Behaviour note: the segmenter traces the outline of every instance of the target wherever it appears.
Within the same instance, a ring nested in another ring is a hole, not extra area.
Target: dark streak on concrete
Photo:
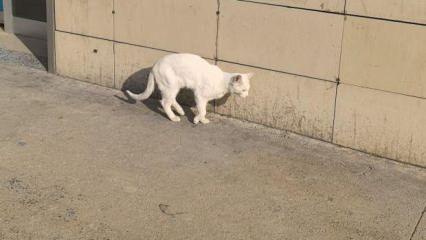
[[[424,217],[426,210],[426,205],[425,207],[421,213],[419,218],[410,237],[410,240],[414,240],[413,239],[418,230],[418,228],[423,217]],[[426,239],[426,236],[424,236],[425,237]]]

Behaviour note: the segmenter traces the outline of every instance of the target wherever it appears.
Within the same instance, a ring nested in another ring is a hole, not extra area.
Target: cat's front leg
[[[196,97],[196,101],[198,113],[199,114],[194,117],[194,123],[197,124],[200,122],[204,124],[206,124],[210,122],[205,116],[206,116],[206,111],[208,100],[204,98],[200,97]]]

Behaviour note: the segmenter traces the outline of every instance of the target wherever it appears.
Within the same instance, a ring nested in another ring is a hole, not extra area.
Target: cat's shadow
[[[132,92],[137,94],[142,93],[145,89],[147,85],[148,77],[153,67],[148,68],[144,68],[134,73],[123,82],[121,89],[123,93],[124,97],[122,96],[115,95],[115,97],[127,103],[132,104],[138,103],[137,101],[131,98],[126,92],[128,90]],[[192,91],[188,89],[182,89],[177,97],[178,102],[181,104],[185,112],[185,115],[188,121],[192,122],[195,116],[195,115],[191,108],[195,107],[196,105],[194,100],[194,96]],[[146,107],[155,112],[168,119],[167,115],[165,114],[159,101],[161,98],[160,90],[156,87],[150,99],[141,102],[146,106]]]

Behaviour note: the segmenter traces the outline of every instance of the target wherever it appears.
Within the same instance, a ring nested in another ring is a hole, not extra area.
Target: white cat
[[[181,119],[173,113],[171,107],[173,107],[179,115],[183,116],[185,114],[182,108],[176,101],[176,96],[182,88],[193,89],[198,112],[194,119],[195,124],[200,122],[205,124],[210,122],[206,117],[206,108],[209,101],[223,97],[226,93],[233,93],[243,97],[247,97],[250,87],[250,78],[254,75],[251,73],[244,74],[236,73],[228,73],[224,72],[218,67],[209,63],[201,57],[191,54],[170,54],[159,60],[154,66],[149,76],[146,91],[138,95],[127,90],[127,94],[132,98],[136,100],[145,100],[153,93],[156,82],[162,95],[161,105],[169,118],[173,121],[177,122]]]

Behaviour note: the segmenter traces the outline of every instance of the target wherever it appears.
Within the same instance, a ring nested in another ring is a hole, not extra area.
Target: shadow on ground
[[[16,34],[16,36],[28,49],[44,68],[46,71],[48,68],[47,47],[47,42],[46,40],[36,39]]]

